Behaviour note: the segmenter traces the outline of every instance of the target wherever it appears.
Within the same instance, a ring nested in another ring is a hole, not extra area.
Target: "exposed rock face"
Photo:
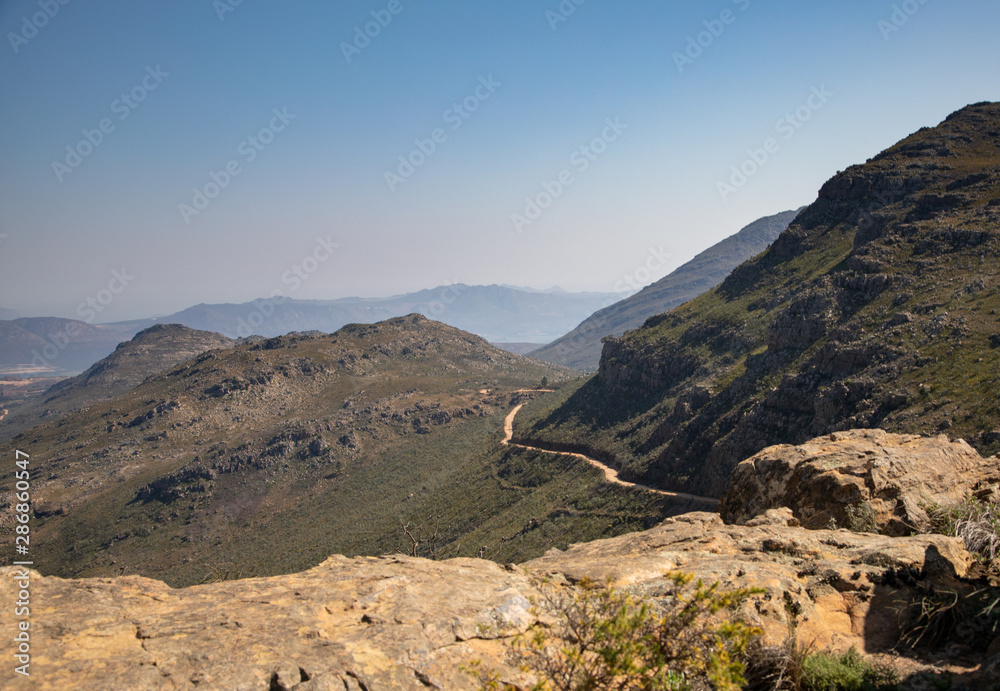
[[[789,612],[797,614],[796,627],[801,640],[815,641],[817,648],[876,650],[892,645],[898,628],[885,622],[896,613],[884,605],[905,594],[900,588],[885,584],[887,570],[919,571],[934,579],[965,574],[970,558],[960,540],[938,536],[895,538],[837,530],[810,531],[796,526],[787,510],[772,512],[747,526],[726,526],[716,513],[691,513],[671,518],[650,531],[572,546],[567,552],[554,551],[525,565],[535,573],[561,573],[572,581],[586,577],[600,582],[610,578],[614,583],[654,594],[664,583],[663,574],[675,571],[691,573],[708,583],[719,582],[722,588],[761,587],[766,593],[745,605],[743,614],[763,628],[767,640],[777,643],[789,636]]]
[[[773,511],[746,526],[725,526],[716,514],[694,513],[670,519],[652,530],[555,550],[514,570],[473,558],[439,562],[407,557],[359,558],[331,557],[319,566],[299,574],[219,583],[173,590],[158,581],[141,578],[66,580],[31,573],[31,677],[22,688],[237,689],[470,689],[475,684],[459,667],[477,659],[510,681],[525,681],[508,657],[510,639],[537,621],[528,600],[537,593],[532,575],[554,574],[556,580],[607,579],[647,597],[656,597],[668,572],[680,570],[727,587],[759,586],[767,592],[745,605],[745,614],[762,626],[772,641],[787,636],[790,612],[796,615],[799,637],[821,647],[879,649],[894,643],[896,602],[906,598],[908,588],[891,576],[897,572],[938,580],[964,574],[970,558],[959,541],[941,536],[898,538],[829,530],[810,531],[789,525],[792,516],[786,511]],[[17,593],[14,567],[0,569],[0,599],[13,603]],[[13,608],[0,609],[0,630],[14,631]],[[11,660],[13,637],[4,635],[0,644],[0,657]]]
[[[68,580],[32,574],[31,681],[22,688],[43,689],[96,688],[144,690],[203,688],[261,690],[453,689],[471,687],[470,678],[458,668],[475,658],[499,666],[504,646],[495,640],[524,631],[534,620],[527,612],[532,589],[525,574],[508,572],[490,561],[461,559],[442,562],[403,557],[349,559],[336,556],[301,574],[226,582],[173,590],[159,581],[138,577]],[[1,589],[4,603],[16,600],[14,569],[3,569]],[[5,632],[13,631],[12,607],[4,607],[1,622]],[[12,660],[11,636],[4,635],[3,655]]]
[[[975,488],[979,489],[998,473],[996,457],[985,459],[963,440],[951,441],[944,435],[930,438],[912,435],[892,434],[879,430],[853,430],[820,437],[798,446],[782,445],[773,446],[740,463],[734,471],[718,508],[726,523],[744,523],[769,509],[790,507],[796,519],[807,527],[846,526],[873,530],[897,536],[930,530],[929,517],[922,506],[929,502],[948,504],[955,503]]]
[[[863,164],[853,166],[832,178],[767,251],[736,268],[718,287],[665,314],[650,318],[640,328],[605,342],[598,375],[557,410],[533,424],[532,439],[557,440],[588,434],[591,448],[612,453],[622,476],[653,487],[720,497],[736,464],[773,444],[799,444],[818,436],[851,429],[878,428],[900,433],[963,437],[983,455],[1000,454],[1000,435],[993,435],[1000,354],[996,315],[1000,309],[1000,281],[995,270],[1000,249],[1000,103],[982,103],[963,108],[935,128],[925,128]],[[687,416],[672,415],[679,400],[697,387],[712,391],[711,402]]]

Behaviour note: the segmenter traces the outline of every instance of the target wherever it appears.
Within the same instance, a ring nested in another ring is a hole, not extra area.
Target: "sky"
[[[1000,3],[983,0],[841,0],[835,3],[749,0],[361,0],[344,2],[0,0],[0,191],[0,306],[27,316],[84,317],[103,322],[168,314],[198,303],[241,302],[278,293],[300,299],[393,295],[456,282],[612,292],[627,279],[653,281],[758,218],[811,203],[825,180],[970,103],[1000,99]]]

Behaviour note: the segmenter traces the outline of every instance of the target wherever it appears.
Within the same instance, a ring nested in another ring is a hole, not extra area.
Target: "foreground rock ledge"
[[[943,579],[964,574],[970,558],[959,541],[941,536],[895,538],[837,530],[809,531],[789,525],[790,511],[772,511],[745,526],[725,525],[716,514],[694,513],[672,518],[650,530],[553,551],[520,567],[503,567],[485,560],[457,559],[440,562],[408,557],[357,558],[331,557],[315,568],[296,574],[172,589],[161,582],[139,577],[68,580],[31,573],[31,679],[17,679],[5,669],[3,682],[12,688],[245,689],[473,689],[473,683],[459,668],[475,658],[504,671],[507,680],[522,678],[506,658],[511,638],[535,622],[528,600],[537,592],[528,574],[611,580],[640,594],[656,596],[668,571],[681,570],[729,586],[759,586],[767,592],[746,606],[745,614],[764,627],[769,638],[780,641],[788,632],[788,611],[798,611],[798,636],[816,647],[877,649],[895,640],[895,607],[906,593],[886,583],[885,572],[901,568]],[[3,606],[0,622],[3,632],[0,659],[12,659],[13,607]],[[6,604],[16,600],[15,568],[0,568],[0,596]]]

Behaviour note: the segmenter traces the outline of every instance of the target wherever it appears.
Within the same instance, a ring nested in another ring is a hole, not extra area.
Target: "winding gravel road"
[[[523,403],[516,406],[507,416],[504,421],[504,437],[502,444],[540,452],[571,456],[585,461],[591,465],[603,471],[607,481],[615,484],[638,489],[665,496],[697,502],[705,504],[707,510],[715,510],[718,503],[717,499],[684,493],[661,490],[623,480],[619,478],[616,470],[597,460],[580,453],[564,452],[556,452],[536,447],[512,442],[514,418],[523,406]]]

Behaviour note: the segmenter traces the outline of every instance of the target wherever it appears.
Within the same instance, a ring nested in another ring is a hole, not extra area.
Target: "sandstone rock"
[[[779,525],[790,518],[784,511],[770,514],[774,522],[755,526],[725,525],[716,513],[691,513],[671,518],[649,531],[572,546],[565,553],[554,550],[524,565],[533,573],[561,574],[573,582],[585,577],[600,582],[607,580],[642,594],[654,594],[665,586],[664,574],[677,571],[691,573],[708,583],[719,582],[723,588],[760,587],[766,593],[745,604],[743,614],[764,629],[766,641],[777,644],[787,638],[793,613],[799,640],[813,643],[816,648],[875,650],[894,645],[898,630],[896,602],[905,597],[904,587],[888,585],[887,572],[923,573],[928,577],[945,580],[965,574],[971,559],[959,540],[938,535],[898,538],[857,533],[846,530],[813,530]]]
[[[68,580],[31,573],[31,677],[21,688],[62,690],[69,688],[186,689],[194,688],[327,690],[392,689],[470,689],[476,687],[461,667],[478,659],[504,679],[524,686],[528,680],[509,657],[511,637],[551,615],[531,611],[539,575],[551,575],[555,581],[607,580],[647,598],[662,594],[668,573],[679,570],[728,588],[758,585],[766,592],[744,605],[744,614],[764,629],[770,641],[784,640],[794,617],[800,639],[817,647],[881,649],[895,643],[897,608],[909,593],[893,574],[946,580],[965,573],[969,557],[959,541],[938,535],[904,538],[790,527],[788,511],[771,511],[755,526],[724,525],[716,514],[694,513],[670,519],[652,530],[555,550],[520,567],[502,567],[484,560],[460,559],[438,562],[409,557],[355,558],[336,556],[303,573],[172,589],[160,582],[140,577]],[[16,568],[0,568],[0,600],[10,603],[17,598]],[[12,606],[0,609],[0,631],[15,631]],[[0,636],[0,658],[13,660],[13,636]]]
[[[908,535],[912,532],[925,532],[929,527],[929,519],[922,505],[931,502],[948,504],[960,501],[967,492],[983,490],[983,481],[996,473],[997,458],[984,459],[963,440],[951,441],[945,436],[929,437],[893,434],[875,429],[833,433],[798,446],[782,445],[769,447],[738,465],[720,502],[719,510],[726,523],[744,523],[772,508],[789,507],[802,525],[811,528],[838,526],[879,531],[889,535]]]
[[[31,679],[23,688],[42,689],[96,688],[145,690],[204,688],[219,689],[452,689],[471,688],[470,677],[459,668],[475,658],[501,668],[505,645],[499,640],[524,631],[535,619],[527,612],[534,591],[526,576],[483,560],[459,559],[441,562],[406,557],[358,558],[335,556],[300,574],[217,583],[174,590],[159,581],[138,577],[68,580],[31,574]],[[7,604],[15,600],[13,569],[0,569],[0,599]],[[12,606],[2,608],[0,627],[5,633],[15,630]],[[12,636],[4,635],[0,650],[8,660],[13,659]]]

